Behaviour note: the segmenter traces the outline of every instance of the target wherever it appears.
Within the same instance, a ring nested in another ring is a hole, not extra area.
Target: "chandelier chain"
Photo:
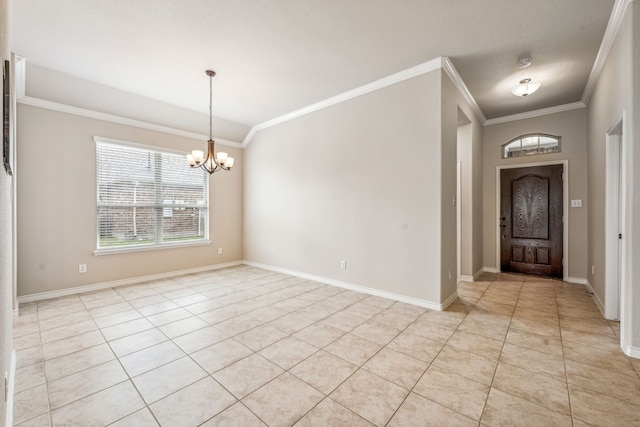
[[[210,133],[209,131],[210,140],[213,139],[212,136],[212,77],[210,74],[210,100],[209,104],[210,122]]]

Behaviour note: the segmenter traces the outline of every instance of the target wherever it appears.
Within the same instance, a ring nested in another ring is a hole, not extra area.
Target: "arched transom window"
[[[501,146],[502,158],[508,158],[525,156],[549,153],[556,153],[561,151],[561,137],[547,134],[537,133],[535,134],[531,134],[521,135],[507,142]]]

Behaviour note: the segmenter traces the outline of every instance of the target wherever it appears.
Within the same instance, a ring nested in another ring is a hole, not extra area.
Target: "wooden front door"
[[[501,193],[500,231],[501,249],[501,271],[534,274],[559,278],[563,277],[563,228],[562,165],[551,165],[511,169],[502,169],[500,177]]]

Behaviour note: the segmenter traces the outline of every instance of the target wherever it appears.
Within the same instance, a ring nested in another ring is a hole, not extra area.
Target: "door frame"
[[[608,131],[606,136],[605,153],[605,257],[604,266],[605,270],[604,285],[604,317],[610,320],[620,320],[621,314],[621,295],[624,279],[624,246],[618,236],[619,232],[625,235],[625,219],[624,215],[625,205],[625,172],[622,160],[624,135],[623,130],[624,121],[622,117],[619,122]]]
[[[457,250],[456,254],[457,260],[457,270],[456,283],[459,283],[462,279],[461,267],[462,261],[462,188],[462,161],[457,161],[457,177],[456,200],[456,234]]]
[[[563,209],[563,280],[567,281],[568,277],[569,265],[568,249],[569,235],[569,187],[568,160],[555,160],[553,161],[548,161],[502,165],[496,166],[496,208],[494,221],[496,242],[496,271],[501,273],[501,250],[500,227],[501,195],[501,182],[500,177],[502,169],[512,169],[562,164],[563,168],[563,193],[562,197]]]
[[[620,330],[620,346],[625,354],[632,357],[640,357],[640,352],[631,345],[632,333],[633,310],[632,291],[633,286],[632,271],[633,264],[632,255],[632,237],[633,197],[633,184],[632,180],[633,170],[632,142],[630,138],[632,125],[629,110],[623,109],[617,117],[605,138],[605,151],[612,148],[608,143],[616,141],[608,139],[618,133],[622,133],[618,139],[620,163],[618,171],[614,171],[609,163],[605,163],[605,183],[608,187],[611,180],[616,179],[609,174],[613,172],[619,175],[620,183],[619,217],[614,217],[612,212],[605,211],[605,233],[613,230],[613,222],[619,222],[618,232],[622,233],[622,240],[616,239],[619,245],[618,260],[612,258],[613,253],[605,248],[605,275],[610,268],[620,268],[619,283],[620,291],[618,295],[620,300],[619,308]],[[613,291],[605,277],[604,288],[605,304]],[[605,246],[608,241],[605,234]],[[605,162],[613,159],[605,158]],[[609,243],[614,243],[612,239]]]

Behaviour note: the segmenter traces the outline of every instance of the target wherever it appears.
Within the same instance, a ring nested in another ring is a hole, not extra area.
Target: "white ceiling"
[[[208,79],[203,71],[210,68],[219,73],[214,79],[214,115],[251,127],[441,56],[448,56],[487,119],[580,101],[604,34],[615,0],[148,0],[17,0],[12,3],[12,50],[34,64],[122,90],[200,112],[208,112]],[[508,90],[526,76],[543,82],[540,90],[527,98],[515,98]],[[531,54],[534,65],[521,71],[515,63],[521,54]]]

